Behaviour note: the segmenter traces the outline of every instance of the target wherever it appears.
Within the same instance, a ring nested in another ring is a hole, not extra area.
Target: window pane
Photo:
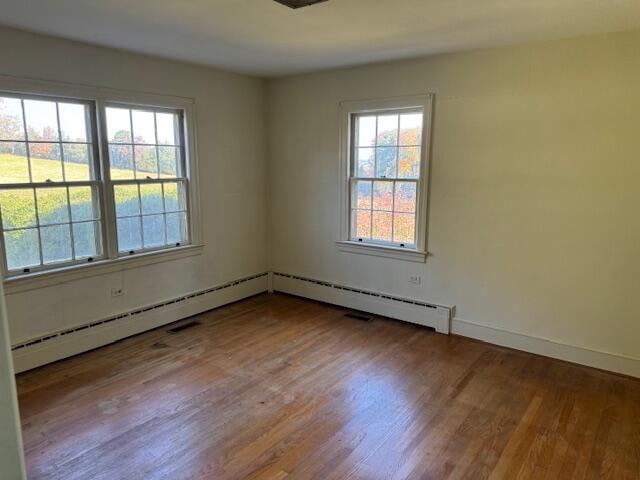
[[[376,133],[376,116],[359,116],[356,126],[357,131],[356,134],[357,142],[357,146],[374,146],[376,142],[375,143]]]
[[[140,193],[142,214],[163,213],[163,205],[162,186],[159,184],[146,184],[144,185],[140,185]]]
[[[369,239],[371,236],[371,211],[367,210],[353,210],[353,223],[355,226],[353,234],[353,237],[358,238]]]
[[[17,142],[0,142],[0,183],[27,183],[30,181],[29,176],[29,169],[28,160],[26,154],[26,144]]]
[[[59,188],[40,188],[36,189],[37,204],[39,221],[40,225],[48,225],[58,223],[70,222],[66,188],[61,187]]]
[[[357,164],[356,172],[357,176],[362,177],[374,177],[374,148],[357,148],[356,151],[357,158],[356,159],[356,166]]]
[[[6,229],[26,228],[36,226],[36,217],[34,193],[32,189],[21,189],[17,190],[8,190],[0,191],[0,211],[2,216],[3,228]]]
[[[399,144],[404,145],[421,146],[421,141],[423,117],[422,113],[412,113],[410,114],[402,114],[400,120],[400,135]]]
[[[391,211],[393,207],[393,182],[375,181],[373,191],[373,210],[382,210]]]
[[[376,150],[376,177],[393,178],[396,176],[396,163],[397,147],[378,147]]]
[[[393,241],[407,245],[413,245],[415,242],[415,214],[401,213],[396,213],[394,216],[394,229],[393,234],[394,238]]]
[[[378,212],[374,211],[372,217],[372,238],[375,240],[388,241],[392,241],[391,231],[392,233],[392,213],[388,212]]]
[[[101,250],[100,227],[99,222],[85,222],[73,224],[74,244],[76,258],[96,257],[101,255]]]
[[[98,219],[99,218],[97,205],[94,205],[92,190],[92,187],[88,186],[83,186],[79,187],[69,187],[69,195],[72,220],[74,222]]]
[[[413,213],[416,209],[416,190],[417,184],[413,182],[397,182],[395,185],[395,195],[394,212],[402,212]]]
[[[177,119],[177,115],[166,113],[156,113],[157,133],[157,140],[158,144],[171,145],[179,145]]]
[[[140,214],[138,191],[138,185],[115,185],[114,190],[116,216],[119,217],[136,215]]]
[[[135,158],[136,178],[145,178],[149,177],[154,178],[158,178],[158,166],[156,156],[156,146],[135,146],[134,149]]]
[[[173,147],[158,147],[159,163],[160,169],[160,173],[162,177],[176,177],[178,174],[178,170],[179,148]]]
[[[64,166],[65,179],[68,181],[84,181],[91,180],[92,177],[90,171],[91,160],[92,156],[90,147],[85,144],[63,144]]]
[[[72,260],[72,255],[70,229],[69,224],[64,225],[46,226],[40,228],[40,232],[42,244],[42,252],[44,265],[45,264]]]
[[[127,109],[108,107],[107,106],[106,111],[108,138],[108,143],[132,143],[131,128],[130,111]]]
[[[28,138],[32,141],[36,140],[41,141],[59,141],[56,103],[51,101],[31,100],[24,100],[24,104]]]
[[[22,107],[20,99],[5,97],[0,97],[0,140],[25,140]]]
[[[371,209],[372,203],[372,182],[368,181],[357,181],[355,185],[353,202],[353,206],[360,209]]]
[[[164,215],[152,215],[142,217],[143,225],[144,247],[149,248],[165,245],[164,226]]]
[[[380,115],[378,118],[378,128],[376,140],[377,140],[377,145],[397,145],[398,139],[398,114],[393,114],[391,115]]]
[[[174,182],[163,183],[164,187],[164,199],[165,211],[169,212],[174,211],[185,210],[184,200],[183,193],[183,187],[182,183]]]
[[[187,231],[186,213],[169,213],[166,215],[167,239],[167,244],[174,245],[177,243],[184,243],[187,239],[186,231]]]
[[[89,142],[87,123],[86,109],[85,105],[69,103],[58,103],[62,141],[85,142]]]
[[[40,263],[38,233],[38,229],[30,229],[26,230],[21,230],[6,232],[4,234],[5,246],[8,270],[16,270],[39,265]]]
[[[398,173],[398,178],[419,178],[420,168],[420,159],[421,147],[400,147],[399,150]]]
[[[110,174],[112,180],[132,179],[135,177],[133,159],[133,147],[128,145],[110,145],[109,148]]]
[[[117,219],[118,248],[120,252],[124,252],[141,249],[142,243],[141,244],[140,217],[134,217],[132,218],[121,218]]]
[[[132,113],[134,143],[139,144],[155,144],[156,142],[154,116],[153,112],[133,110]]]
[[[60,145],[53,143],[29,143],[29,150],[31,162],[32,182],[43,182],[48,180],[55,181],[63,181]]]

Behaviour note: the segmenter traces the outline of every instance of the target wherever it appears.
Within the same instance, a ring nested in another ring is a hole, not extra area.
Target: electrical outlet
[[[411,275],[409,278],[409,283],[416,285],[420,285],[421,283],[421,277],[418,275]]]
[[[116,297],[124,295],[124,291],[123,288],[112,288],[111,291],[111,295],[112,297]]]

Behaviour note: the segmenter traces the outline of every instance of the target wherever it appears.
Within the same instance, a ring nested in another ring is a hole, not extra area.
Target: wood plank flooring
[[[640,478],[640,381],[460,338],[440,335],[422,327],[381,318],[366,322],[343,316],[347,310],[289,296],[265,294],[198,316],[201,325],[171,335],[162,328],[17,376],[29,479],[128,479],[449,479],[476,478],[509,479]]]

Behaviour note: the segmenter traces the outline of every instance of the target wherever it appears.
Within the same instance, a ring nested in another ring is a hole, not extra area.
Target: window
[[[121,107],[106,107],[109,166],[117,228],[117,243],[119,253],[133,254],[140,251],[170,246],[179,246],[187,242],[187,223],[185,186],[187,181],[183,161],[181,123],[180,113],[174,111],[133,109]]]
[[[3,270],[8,277],[69,266],[185,246],[192,242],[189,201],[192,196],[189,174],[192,167],[188,160],[184,109],[140,106],[131,104],[0,92],[0,220],[2,231]]]
[[[29,97],[0,96],[0,206],[6,267],[7,271],[27,272],[56,264],[66,264],[92,260],[103,256],[101,220],[97,178],[95,133],[91,124],[92,110],[90,103]]]
[[[342,204],[344,223],[342,243],[350,243],[350,252],[359,244],[370,248],[387,249],[393,249],[396,257],[402,251],[424,253],[425,245],[426,189],[428,134],[427,124],[430,117],[430,97],[412,100],[406,99],[397,101],[367,102],[351,102],[343,104],[344,126],[346,131],[343,155],[346,160],[346,200]]]

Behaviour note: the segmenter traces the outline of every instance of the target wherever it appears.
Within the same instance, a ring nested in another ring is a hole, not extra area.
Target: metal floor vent
[[[277,272],[273,272],[273,275],[315,284],[339,290],[347,291],[387,300],[425,307],[426,308],[437,310],[440,306],[415,300],[369,291],[345,286],[329,282],[323,281],[292,275]]]
[[[360,320],[360,321],[369,322],[373,320],[373,317],[370,316],[366,314],[358,312],[349,312],[344,315],[344,317]]]
[[[198,321],[193,320],[186,323],[183,323],[167,330],[168,333],[177,333],[190,328],[197,326],[202,324]]]
[[[318,3],[322,3],[328,0],[273,0],[276,2],[286,6],[292,9],[298,9],[304,7],[310,6]]]
[[[108,318],[103,320],[97,321],[84,325],[63,330],[17,344],[12,347],[12,351],[23,349],[29,347],[84,330],[97,327],[106,324],[123,319],[132,317],[150,311],[186,301],[190,299],[232,287],[249,281],[267,276],[267,272],[247,277],[221,285],[196,292],[160,303],[137,309]]]

